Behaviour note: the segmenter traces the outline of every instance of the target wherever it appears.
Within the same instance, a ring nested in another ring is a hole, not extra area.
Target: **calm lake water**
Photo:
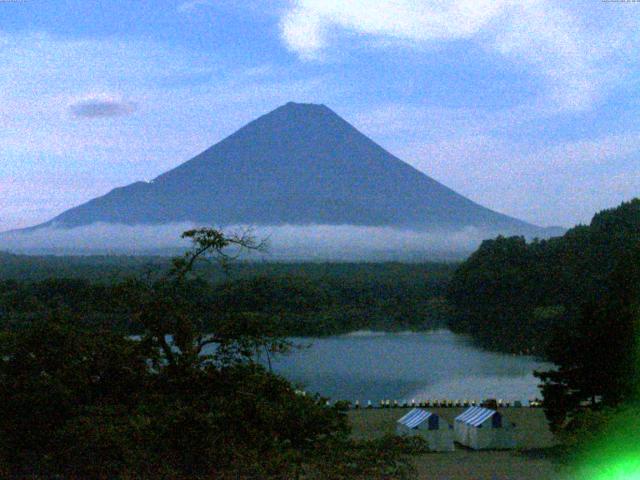
[[[531,373],[536,369],[547,369],[552,367],[531,357],[514,356],[484,351],[472,345],[469,339],[446,330],[436,332],[408,333],[355,332],[350,334],[325,338],[294,338],[295,343],[311,346],[271,360],[273,369],[309,392],[317,392],[332,399],[358,400],[364,405],[369,399],[376,404],[380,399],[403,400],[451,399],[456,400],[494,398],[509,401],[520,400],[524,402],[539,396],[538,381]]]

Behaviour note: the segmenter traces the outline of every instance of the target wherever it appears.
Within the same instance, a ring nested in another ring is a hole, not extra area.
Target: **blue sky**
[[[256,117],[288,101],[324,103],[397,156],[459,192],[486,206],[540,225],[569,225],[588,221],[594,212],[640,194],[640,3],[603,2],[599,0],[460,0],[246,1],[216,0],[54,1],[26,0],[0,3],[0,230],[32,225],[119,186],[139,180],[149,180],[200,152]]]

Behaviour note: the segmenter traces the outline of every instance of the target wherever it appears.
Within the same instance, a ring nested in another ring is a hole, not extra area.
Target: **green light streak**
[[[586,480],[640,480],[640,459],[636,458],[629,458],[615,459],[612,464],[600,467],[590,468],[586,468],[582,470],[582,474],[576,478],[582,478]]]
[[[582,461],[578,462],[579,467],[571,470],[572,474],[568,476],[566,480],[640,480],[640,457],[637,446],[630,446],[625,452],[620,449],[608,448],[606,453],[602,451],[594,451],[592,455],[588,455],[582,458]]]
[[[637,305],[635,309],[635,349],[632,367],[633,372],[629,380],[634,387],[635,394],[631,395],[633,400],[615,409],[605,409],[601,412],[606,425],[600,436],[596,439],[592,438],[577,464],[581,467],[577,476],[571,478],[578,480],[640,480],[640,310]]]

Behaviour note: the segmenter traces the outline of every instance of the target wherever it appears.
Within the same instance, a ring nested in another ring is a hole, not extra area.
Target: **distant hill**
[[[404,227],[423,230],[475,227],[492,232],[547,236],[550,232],[478,205],[408,165],[382,148],[324,105],[288,103],[248,124],[230,136],[183,164],[148,183],[139,182],[120,188],[65,212],[39,227],[50,225],[74,227],[100,222],[130,225],[164,224],[178,222],[219,225],[243,224],[262,225],[303,225],[318,224]]]

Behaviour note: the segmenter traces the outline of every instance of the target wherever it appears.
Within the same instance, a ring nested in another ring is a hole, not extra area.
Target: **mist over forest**
[[[441,228],[429,231],[422,231],[389,227],[350,225],[298,225],[260,226],[236,225],[224,228],[229,232],[248,232],[258,240],[265,242],[266,251],[250,254],[250,259],[271,260],[374,260],[378,261],[395,260],[415,261],[433,259],[447,260],[463,258],[472,252],[490,233],[474,227],[451,230]],[[17,253],[32,254],[87,255],[96,254],[174,254],[188,246],[189,242],[180,238],[183,231],[198,227],[192,223],[176,223],[164,225],[118,225],[102,223],[73,228],[49,226],[31,230],[23,230],[0,234],[0,250]]]

